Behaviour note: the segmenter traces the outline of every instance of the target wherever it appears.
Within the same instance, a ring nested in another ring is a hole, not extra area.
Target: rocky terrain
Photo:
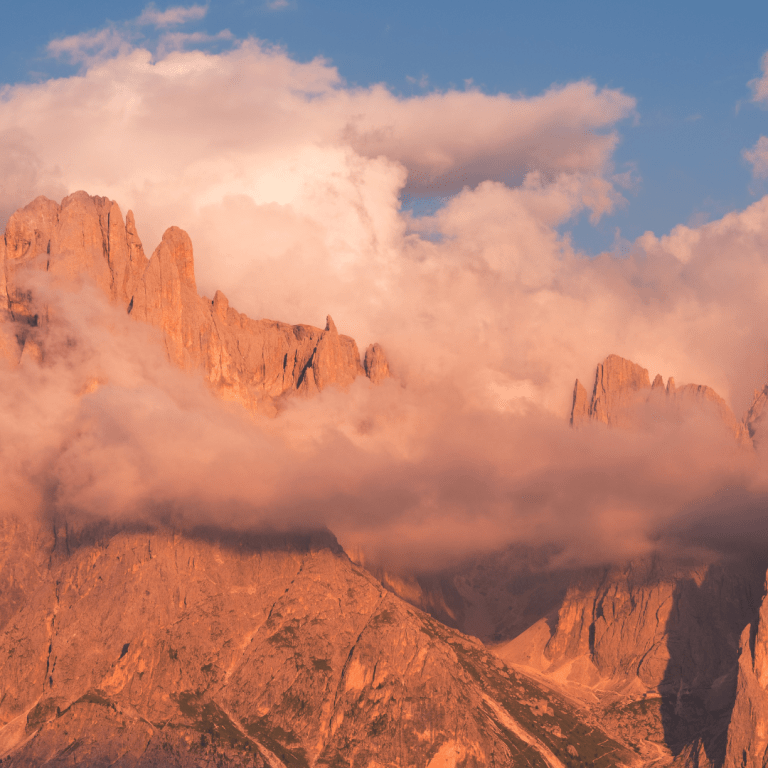
[[[768,670],[766,666],[766,558],[758,556],[696,560],[657,554],[627,563],[588,568],[564,568],[553,564],[557,548],[515,546],[486,554],[442,572],[402,576],[378,573],[386,587],[448,624],[483,640],[496,654],[519,671],[535,675],[594,714],[613,737],[643,748],[648,764],[686,766],[765,766],[768,762]],[[650,416],[673,420],[702,414],[719,422],[744,450],[758,444],[767,389],[756,393],[754,403],[741,423],[714,389],[699,385],[675,386],[674,380],[651,379],[646,368],[612,354],[597,366],[591,397],[577,380],[570,422],[576,428],[643,429]]]
[[[6,520],[2,526],[3,577],[14,585],[14,597],[4,605],[0,630],[0,759],[3,766],[331,766],[588,766],[637,765],[634,753],[606,735],[572,703],[504,664],[476,641],[448,628],[391,594],[363,569],[349,561],[330,534],[235,536],[211,529],[183,533],[156,529],[112,530],[98,526],[75,531],[67,525],[39,525]]]
[[[44,511],[42,515],[0,517],[0,766],[236,766],[370,768],[469,768],[473,766],[654,766],[752,768],[768,766],[768,609],[763,556],[678,556],[660,552],[625,563],[562,566],[555,545],[511,545],[438,571],[391,573],[353,563],[328,531],[282,534],[132,523],[112,524]],[[361,358],[354,340],[339,333],[329,316],[324,329],[245,317],[218,291],[211,300],[197,293],[191,241],[174,226],[147,260],[130,211],[124,220],[116,202],[78,192],[58,204],[41,197],[12,216],[0,245],[0,363],[15,369],[46,362],[57,310],[35,277],[72,285],[85,280],[135,321],[156,328],[168,361],[204,379],[212,392],[258,413],[276,415],[287,397],[312,395],[328,387],[347,388],[360,375],[377,384],[391,375],[383,349],[373,343]],[[576,381],[570,421],[577,430],[645,430],[658,424],[710,419],[742,456],[760,449],[768,387],[759,393],[741,422],[711,387],[664,380],[635,363],[612,354],[597,366],[592,393]]]
[[[570,420],[572,425],[578,427],[586,421],[600,422],[612,427],[627,428],[638,427],[649,411],[661,412],[665,420],[677,420],[686,412],[710,414],[719,418],[733,434],[740,444],[749,444],[755,432],[757,421],[762,410],[762,402],[768,395],[756,395],[756,401],[743,421],[738,420],[723,398],[709,386],[693,384],[677,386],[674,379],[669,377],[665,386],[661,375],[657,374],[651,384],[648,370],[633,362],[612,354],[597,366],[591,397],[577,378],[574,386],[573,401]]]
[[[43,271],[54,278],[72,281],[89,279],[114,303],[125,308],[131,317],[162,330],[168,358],[183,369],[200,372],[217,395],[240,403],[252,410],[274,414],[281,398],[295,394],[311,394],[331,385],[345,388],[358,376],[366,376],[376,383],[390,375],[386,356],[378,344],[370,345],[361,361],[355,340],[338,332],[330,316],[324,329],[306,325],[293,325],[265,319],[253,320],[231,308],[225,296],[218,290],[212,300],[198,295],[195,279],[192,244],[186,232],[174,226],[168,229],[150,259],[146,258],[130,210],[124,220],[116,202],[77,191],[58,204],[42,196],[11,216],[0,244],[0,321],[6,319],[0,340],[0,353],[13,362],[26,356],[44,356],[45,326],[49,319],[48,306],[34,296],[27,283],[33,270]]]

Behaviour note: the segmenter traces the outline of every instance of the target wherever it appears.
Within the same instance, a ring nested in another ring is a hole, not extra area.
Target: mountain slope
[[[30,535],[31,527],[18,524],[4,527],[6,545],[29,550],[29,541],[38,541],[49,562],[43,573],[26,575],[26,598],[0,632],[0,755],[3,766],[168,766],[237,765],[270,766],[606,766],[632,763],[631,753],[580,717],[578,709],[497,660],[480,645],[405,604],[347,558],[329,535],[239,537],[210,530],[183,534],[160,530],[61,530],[49,537]]]

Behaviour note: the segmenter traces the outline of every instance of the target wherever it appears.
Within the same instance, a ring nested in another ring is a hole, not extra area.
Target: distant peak
[[[331,316],[327,315],[326,322],[325,331],[330,332],[336,334],[338,333],[334,322]]]

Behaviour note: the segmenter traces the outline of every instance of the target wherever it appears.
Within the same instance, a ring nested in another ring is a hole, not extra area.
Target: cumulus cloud
[[[9,171],[0,190],[0,216],[44,193],[54,197],[82,188],[133,209],[147,252],[171,223],[189,230],[195,247],[198,287],[209,296],[222,288],[234,307],[251,315],[321,325],[327,313],[360,344],[383,342],[399,381],[374,390],[361,382],[346,396],[327,392],[314,402],[297,402],[274,423],[254,425],[214,402],[200,386],[156,361],[137,374],[131,361],[143,345],[112,319],[78,320],[76,301],[65,302],[60,311],[91,356],[75,365],[67,345],[54,367],[4,372],[4,434],[31,448],[22,456],[6,452],[2,459],[42,500],[55,491],[55,505],[122,515],[153,506],[214,512],[231,521],[285,521],[327,524],[348,543],[424,556],[552,536],[594,552],[643,552],[687,504],[727,483],[746,485],[752,470],[725,448],[715,425],[689,423],[685,430],[648,429],[640,438],[566,429],[573,379],[591,382],[595,364],[613,351],[676,380],[710,384],[741,414],[765,379],[768,275],[768,198],[713,222],[622,243],[623,256],[579,254],[563,231],[582,215],[595,222],[626,203],[619,190],[637,185],[635,169],[617,173],[612,160],[621,121],[634,113],[633,97],[586,81],[557,86],[531,97],[455,90],[402,98],[383,85],[350,88],[328,61],[295,62],[281,49],[247,39],[220,53],[195,49],[195,37],[163,38],[151,49],[105,35],[57,43],[61,53],[91,52],[78,76],[4,88],[0,106],[0,164]],[[445,196],[446,204],[430,216],[417,217],[401,209],[402,195]],[[82,372],[102,366],[105,385],[82,397]],[[118,345],[98,335],[103,325],[125,340]],[[52,405],[33,417],[37,397]]]
[[[155,331],[134,322],[87,284],[64,290],[38,273],[29,285],[56,319],[47,326],[42,364],[29,359],[16,369],[0,365],[0,460],[4,474],[2,512],[155,521],[180,526],[210,523],[236,528],[329,526],[349,549],[362,548],[371,560],[409,567],[438,567],[450,559],[517,541],[558,543],[568,559],[584,562],[642,554],[657,546],[670,526],[677,538],[700,504],[725,487],[737,487],[752,501],[765,491],[765,473],[752,455],[739,451],[721,424],[694,410],[676,419],[659,419],[653,413],[639,433],[612,432],[602,428],[571,430],[561,420],[538,410],[511,412],[468,402],[460,388],[404,389],[394,380],[377,387],[360,378],[347,394],[330,390],[311,400],[293,400],[280,418],[251,420],[207,392],[200,379],[170,366]]]

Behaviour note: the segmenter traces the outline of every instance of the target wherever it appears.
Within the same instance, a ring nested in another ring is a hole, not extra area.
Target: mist
[[[44,361],[0,368],[0,455],[3,514],[60,514],[233,527],[329,528],[349,550],[360,547],[372,560],[430,568],[514,542],[558,544],[563,561],[592,562],[630,557],[668,546],[706,551],[768,545],[759,518],[768,485],[764,456],[738,447],[719,421],[697,413],[642,415],[634,432],[569,428],[567,419],[575,377],[591,388],[595,364],[613,352],[678,381],[709,384],[741,415],[766,380],[768,306],[768,198],[699,227],[680,225],[667,234],[645,233],[623,253],[584,254],[574,247],[568,232],[583,216],[596,223],[630,201],[638,176],[619,171],[612,162],[622,123],[636,114],[633,96],[586,81],[555,85],[539,95],[486,94],[473,88],[403,98],[384,86],[351,87],[328,61],[296,62],[282,50],[246,39],[217,54],[164,37],[153,47],[111,35],[53,41],[50,51],[79,63],[78,75],[3,89],[0,110],[0,220],[41,193],[57,199],[77,189],[110,197],[134,214],[148,253],[169,225],[180,225],[192,235],[198,287],[208,297],[221,288],[233,306],[251,316],[322,325],[327,314],[363,348],[372,340],[383,344],[395,376],[377,387],[360,378],[348,392],[326,390],[313,400],[291,400],[277,420],[261,419],[215,399],[199,379],[171,367],[156,333],[131,321],[87,284],[63,289],[35,276],[31,288],[52,307]],[[434,215],[415,217],[400,201],[418,195],[445,198]]]

